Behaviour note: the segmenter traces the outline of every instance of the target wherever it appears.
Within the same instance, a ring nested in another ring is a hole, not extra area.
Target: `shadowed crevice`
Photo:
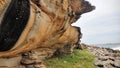
[[[1,23],[0,28],[0,51],[6,51],[12,48],[15,44],[19,38],[27,23],[29,18],[30,12],[30,4],[29,0],[11,0],[11,2],[9,6],[6,11]]]

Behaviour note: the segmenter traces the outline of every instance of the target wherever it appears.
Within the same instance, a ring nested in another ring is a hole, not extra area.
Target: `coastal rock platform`
[[[94,46],[83,44],[81,44],[82,48],[85,48],[97,57],[95,59],[94,61],[96,66],[98,66],[100,68],[120,68],[120,50],[115,50],[108,48],[102,48]]]

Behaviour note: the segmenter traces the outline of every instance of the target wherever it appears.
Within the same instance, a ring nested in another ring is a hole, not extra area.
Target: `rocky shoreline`
[[[83,44],[81,44],[80,48],[81,46],[81,49],[87,48],[86,49],[96,56],[95,60],[94,61],[96,66],[98,66],[98,68],[120,68],[120,51],[119,50],[115,50],[108,48],[102,48],[94,46]]]

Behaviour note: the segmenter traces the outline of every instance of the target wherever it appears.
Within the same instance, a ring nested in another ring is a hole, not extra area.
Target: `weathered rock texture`
[[[95,65],[99,67],[97,68],[120,68],[120,51],[119,50],[115,50],[108,48],[102,48],[90,45],[83,44],[79,45],[81,46],[81,49],[86,49],[96,56],[95,60],[93,61],[95,61]]]
[[[0,60],[6,61],[5,62],[3,65],[1,62],[0,66],[2,67],[6,67],[25,68],[45,68],[45,67],[42,62],[42,60],[48,58],[52,56],[56,53],[63,54],[71,54],[74,47],[76,45],[80,42],[81,35],[82,35],[79,27],[72,26],[71,24],[77,20],[80,16],[81,14],[92,11],[95,7],[93,6],[88,2],[84,0],[31,0],[30,3],[30,13],[28,21],[26,26],[22,32],[22,33],[16,43],[10,50],[6,51],[0,52]],[[0,5],[0,20],[2,20],[2,17],[4,17],[4,10],[5,12],[4,6],[6,6],[9,4],[8,0],[1,0],[0,3],[1,7]],[[12,65],[13,64],[9,65],[7,61],[12,62],[12,60],[16,60],[16,63]],[[18,57],[22,57],[21,59]],[[14,0],[9,0],[12,1]],[[23,1],[25,0],[20,0]],[[1,21],[0,22],[1,25]],[[16,58],[17,56],[17,60]]]

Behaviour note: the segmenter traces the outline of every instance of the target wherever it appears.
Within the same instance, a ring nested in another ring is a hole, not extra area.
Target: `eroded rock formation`
[[[77,20],[80,16],[81,14],[92,11],[95,7],[93,6],[88,2],[84,0],[19,0],[1,0],[0,3],[0,12],[0,52],[0,57],[2,60],[7,62],[7,60],[11,59],[15,59],[16,57],[20,57],[22,54],[22,62],[20,58],[18,62],[17,60],[16,63],[19,63],[15,65],[13,63],[12,67],[17,66],[20,62],[19,61],[27,68],[32,65],[32,68],[40,68],[42,63],[41,64],[41,60],[52,56],[53,54],[57,52],[62,53],[71,54],[74,47],[74,45],[76,45],[78,44],[81,37],[81,33],[80,28],[70,25]],[[24,13],[28,15],[30,17],[25,17],[24,14]],[[10,66],[6,64],[6,66],[10,67]],[[16,5],[19,4],[23,6]],[[25,12],[27,8],[27,10],[29,11]],[[19,25],[24,25],[20,27]],[[4,7],[4,6],[8,6],[9,7]],[[14,13],[11,12],[14,11]],[[19,31],[23,30],[22,31],[22,32]],[[17,35],[15,34],[16,32],[17,34]],[[8,44],[11,43],[13,44]],[[8,57],[10,58],[5,58]]]

